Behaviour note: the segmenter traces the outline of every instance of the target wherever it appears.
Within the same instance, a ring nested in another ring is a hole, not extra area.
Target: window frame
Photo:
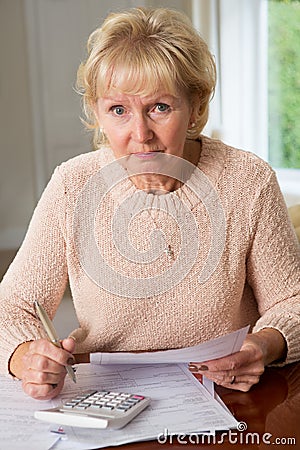
[[[269,152],[268,129],[268,0],[201,0],[192,0],[192,8],[194,24],[208,43],[212,52],[215,56],[218,75],[218,80],[216,93],[211,103],[211,110],[210,119],[204,131],[207,135],[219,137],[225,142],[236,147],[251,151],[267,161]],[[281,188],[288,206],[295,203],[300,203],[300,169],[292,169],[274,168]]]

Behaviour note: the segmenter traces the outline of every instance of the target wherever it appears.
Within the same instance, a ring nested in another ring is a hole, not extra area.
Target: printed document
[[[166,433],[189,433],[193,432],[212,433],[216,430],[224,430],[237,427],[237,423],[233,416],[217,402],[194,376],[190,372],[185,365],[172,364],[136,365],[108,365],[104,366],[89,364],[80,364],[78,368],[76,386],[68,377],[63,391],[58,398],[52,401],[38,401],[25,396],[21,389],[21,383],[7,378],[1,377],[1,417],[2,433],[0,445],[0,450],[23,450],[27,448],[33,450],[44,450],[53,449],[70,450],[100,448],[137,441],[154,440]],[[82,391],[91,389],[98,389],[119,390],[151,396],[151,405],[124,428],[119,430],[98,430],[73,427],[64,427],[63,431],[57,426],[36,420],[33,416],[34,410],[52,407]]]
[[[67,439],[61,441],[56,449],[67,450],[99,448],[139,441],[154,440],[165,434],[186,434],[195,432],[202,433],[213,433],[217,430],[226,430],[237,427],[237,422],[231,414],[219,404],[190,372],[185,365],[170,364],[138,365],[124,365],[102,366],[90,364],[78,367],[78,379],[83,389],[92,388],[99,389],[122,390],[126,392],[136,393],[151,397],[151,405],[125,427],[119,430],[96,430],[71,427],[64,427],[65,436]],[[70,381],[68,385],[69,390],[61,398],[69,398],[70,393],[78,392]]]

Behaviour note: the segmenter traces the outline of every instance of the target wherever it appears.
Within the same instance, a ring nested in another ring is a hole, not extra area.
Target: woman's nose
[[[134,140],[139,143],[144,143],[152,139],[154,134],[151,127],[151,124],[149,124],[149,118],[147,117],[142,116],[140,117],[135,117],[135,118],[132,123],[132,135]]]

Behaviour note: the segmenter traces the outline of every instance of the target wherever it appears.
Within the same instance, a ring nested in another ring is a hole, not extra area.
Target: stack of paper
[[[65,434],[60,437],[66,440],[61,440],[60,445],[54,448],[67,450],[99,448],[131,442],[150,440],[157,440],[161,443],[169,442],[170,438],[175,442],[175,436],[181,436],[196,433],[214,434],[218,430],[226,430],[237,427],[237,422],[234,418],[189,371],[185,365],[175,364],[154,364],[152,365],[123,365],[95,366],[89,365],[79,366],[78,376],[82,388],[103,388],[111,390],[122,390],[126,392],[139,393],[151,397],[151,405],[123,429],[117,430],[97,430],[67,427],[63,428]],[[66,393],[65,398],[79,391],[69,384],[70,390]],[[52,427],[52,431],[59,431],[58,427]]]
[[[141,354],[127,354],[127,363],[129,357],[138,358],[139,362],[128,364],[103,364],[103,355],[105,360],[107,354],[95,354],[91,361],[102,361],[102,364],[80,364],[77,369],[77,385],[67,378],[63,392],[54,402],[38,401],[25,397],[18,382],[3,378],[0,383],[1,395],[0,422],[2,426],[0,449],[23,450],[27,448],[34,450],[44,450],[55,449],[68,450],[100,448],[139,441],[156,440],[161,443],[175,442],[179,435],[182,443],[187,436],[198,433],[205,435],[213,434],[219,430],[227,430],[237,427],[238,423],[215,394],[212,383],[205,379],[200,383],[187,368],[187,361],[200,362],[211,358],[207,358],[206,350],[210,347],[210,354],[224,356],[239,350],[248,330],[244,329],[205,344],[187,349]],[[124,428],[119,430],[100,430],[57,426],[38,421],[32,416],[36,409],[46,409],[57,405],[82,391],[91,389],[102,389],[140,394],[151,397],[151,405]],[[142,360],[146,355],[157,358],[149,363],[149,359]],[[161,356],[164,356],[164,361],[175,360],[175,364],[170,362],[162,363]],[[119,355],[123,361],[124,354],[112,354],[115,359]],[[185,363],[177,362],[185,359]]]

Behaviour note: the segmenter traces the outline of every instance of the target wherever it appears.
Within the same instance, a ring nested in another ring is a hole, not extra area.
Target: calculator
[[[34,416],[37,419],[61,425],[67,425],[76,427],[105,429],[106,428],[112,428],[116,429],[124,427],[128,423],[150,404],[150,398],[142,395],[121,392],[103,391],[97,391],[93,391],[85,392],[65,401],[57,407],[45,410],[35,411]]]

